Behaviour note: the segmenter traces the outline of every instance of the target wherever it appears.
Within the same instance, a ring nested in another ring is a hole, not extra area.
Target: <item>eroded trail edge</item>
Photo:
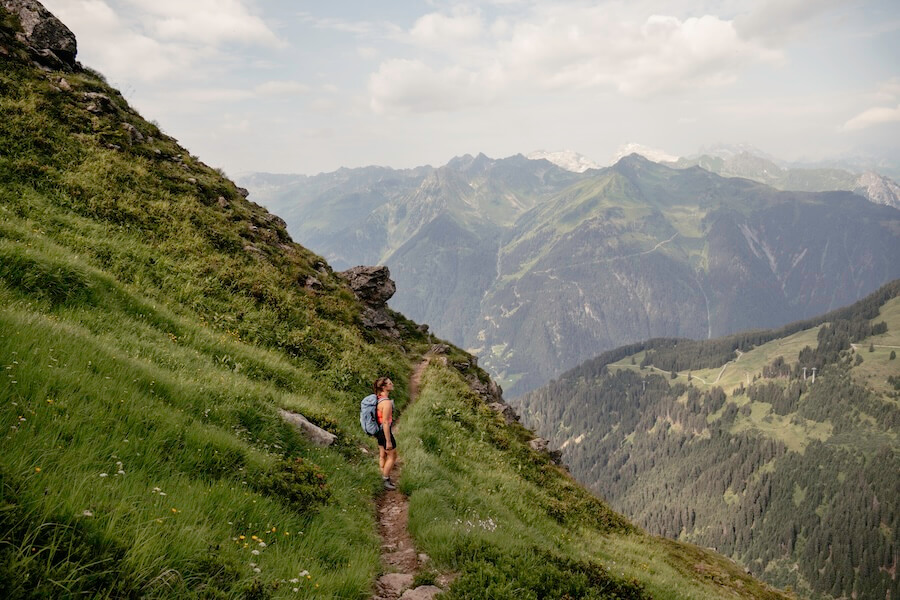
[[[376,585],[376,595],[373,600],[429,600],[442,590],[436,586],[428,585],[412,588],[416,573],[430,561],[426,555],[418,553],[408,530],[409,503],[407,497],[398,490],[387,491],[381,495],[376,504],[380,535],[382,539],[381,552],[382,563],[385,574],[380,577]],[[410,382],[410,405],[417,400],[422,375],[429,363],[431,357],[426,355],[414,370]],[[395,481],[399,479],[403,465],[402,458],[398,458],[393,475]]]

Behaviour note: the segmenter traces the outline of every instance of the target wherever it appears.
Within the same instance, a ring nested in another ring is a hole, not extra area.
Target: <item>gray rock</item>
[[[39,2],[35,0],[0,0],[0,5],[19,19],[22,29],[19,39],[28,46],[37,61],[45,66],[70,70],[76,66],[77,42],[74,34]]]
[[[414,589],[407,590],[400,596],[400,600],[431,600],[438,594],[442,592],[441,588],[431,585],[426,585],[424,586],[420,586]]]
[[[528,442],[530,448],[537,452],[547,452],[549,443],[549,440],[542,438],[535,438]]]
[[[358,266],[336,274],[347,281],[354,294],[365,306],[360,321],[365,328],[376,329],[393,338],[399,338],[400,334],[395,321],[387,309],[386,302],[396,292],[396,284],[390,277],[390,272],[387,266]]]
[[[217,199],[218,205],[223,209],[228,208],[230,205],[226,198],[223,196],[219,196]]]
[[[519,421],[519,417],[511,406],[502,402],[493,402],[488,405],[490,409],[499,414],[503,417],[505,422],[508,424]]]
[[[393,296],[396,290],[396,284],[390,277],[390,272],[387,266],[357,266],[337,274],[343,278],[349,283],[350,287],[359,300],[374,309],[378,309],[384,307],[389,299]]]
[[[246,188],[240,187],[236,187],[237,191],[243,198],[247,198],[249,196],[249,192]]]
[[[315,445],[325,447],[332,445],[337,440],[336,436],[322,429],[308,421],[303,415],[282,409],[279,409],[279,414],[281,418],[296,428]]]
[[[126,122],[122,122],[121,126],[129,135],[130,139],[132,143],[140,143],[144,141],[144,137],[136,127]]]
[[[414,579],[413,574],[397,573],[390,573],[384,575],[378,579],[376,586],[380,595],[389,598],[397,598],[406,590],[411,587]]]
[[[87,103],[86,110],[95,114],[109,113],[115,111],[115,106],[110,97],[105,94],[97,92],[86,92],[81,96]]]
[[[309,276],[305,278],[303,287],[307,289],[315,291],[319,291],[323,289],[323,285],[318,279],[312,276]]]
[[[435,355],[445,355],[449,352],[450,348],[447,344],[441,344],[435,344],[430,347],[429,353]]]

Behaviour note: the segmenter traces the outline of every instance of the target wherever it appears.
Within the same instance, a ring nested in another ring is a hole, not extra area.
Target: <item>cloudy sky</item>
[[[900,163],[900,4],[893,0],[667,0],[594,1],[497,0],[480,2],[430,1],[412,2],[248,0],[41,0],[76,33],[82,63],[103,73],[147,119],[154,120],[201,159],[234,175],[250,171],[311,173],[375,164],[398,168],[445,163],[455,155],[483,153],[495,158],[539,150],[573,150],[608,165],[622,145],[636,143],[684,156],[718,143],[748,143],[784,160],[812,160],[865,155]]]

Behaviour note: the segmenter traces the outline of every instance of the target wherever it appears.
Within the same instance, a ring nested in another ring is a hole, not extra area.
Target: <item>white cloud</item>
[[[891,123],[900,122],[900,103],[895,107],[876,107],[866,110],[847,121],[841,128],[844,131],[854,131],[864,129],[869,127]]]
[[[458,10],[455,14],[449,16],[438,13],[433,13],[422,16],[415,23],[409,32],[409,37],[414,43],[426,46],[436,46],[453,45],[467,42],[477,39],[482,33],[484,28],[480,14]]]
[[[733,21],[710,15],[689,18],[641,13],[633,5],[611,3],[600,6],[562,5],[539,6],[524,16],[507,16],[485,29],[478,14],[457,14],[452,16],[428,15],[418,20],[406,37],[411,45],[428,46],[431,51],[444,46],[448,50],[438,58],[387,59],[370,78],[370,103],[375,110],[422,111],[455,109],[518,93],[592,89],[611,90],[633,98],[734,82],[743,68],[751,64],[781,61],[782,53],[738,34]],[[473,42],[463,46],[460,40]]]
[[[44,5],[74,31],[78,40],[79,58],[89,66],[96,68],[115,81],[136,79],[146,81],[160,80],[180,73],[187,74],[200,63],[211,61],[219,57],[223,46],[236,43],[259,44],[271,47],[283,44],[261,19],[251,14],[244,4],[235,0],[194,0],[190,3],[179,0],[126,0],[117,2],[102,0],[45,0]]]
[[[125,0],[140,13],[148,29],[162,39],[211,45],[216,45],[228,42],[238,42],[276,46],[283,46],[284,42],[278,38],[260,18],[252,14],[244,2],[237,0],[192,0],[188,2],[181,0]]]
[[[377,113],[399,111],[421,112],[453,110],[465,106],[472,106],[486,103],[492,96],[492,87],[488,73],[480,71],[472,71],[457,67],[435,69],[418,60],[395,59],[382,63],[378,71],[371,76],[369,87],[371,95],[371,108]]]

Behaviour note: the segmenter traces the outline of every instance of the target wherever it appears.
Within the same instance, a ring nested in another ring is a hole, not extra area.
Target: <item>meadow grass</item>
[[[538,598],[542,589],[551,597],[585,597],[722,598],[722,584],[755,597],[779,597],[751,579],[728,560],[701,549],[654,538],[639,531],[580,486],[545,456],[532,451],[523,443],[529,436],[518,425],[506,426],[499,417],[476,400],[451,370],[433,361],[425,374],[420,399],[406,412],[400,438],[405,467],[399,486],[410,498],[410,530],[421,551],[428,553],[437,569],[458,575],[448,594],[448,598]]]

